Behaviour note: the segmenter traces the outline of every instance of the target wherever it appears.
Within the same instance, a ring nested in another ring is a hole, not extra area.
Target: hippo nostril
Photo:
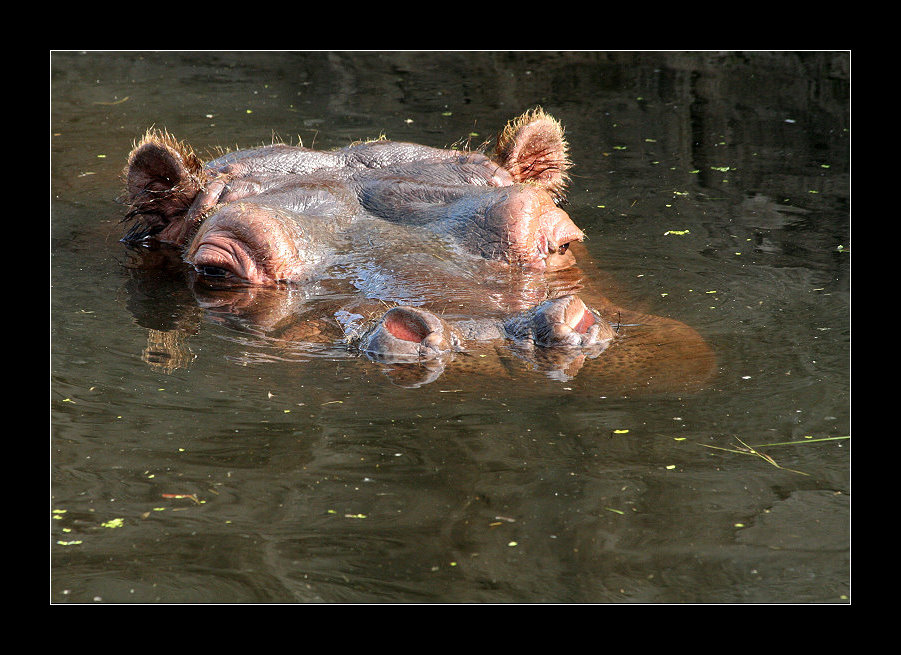
[[[417,316],[397,310],[392,310],[385,317],[385,328],[396,338],[405,341],[420,342],[428,335],[430,331]]]
[[[582,316],[577,324],[573,326],[573,330],[581,334],[585,334],[591,326],[595,324],[596,320],[592,312],[585,310]]]

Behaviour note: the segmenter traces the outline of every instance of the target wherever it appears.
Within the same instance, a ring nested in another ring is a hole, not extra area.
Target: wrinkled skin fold
[[[133,148],[124,171],[127,232],[123,240],[131,245],[166,244],[179,251],[199,305],[218,320],[247,317],[293,341],[338,339],[363,356],[403,372],[405,387],[432,381],[477,349],[503,344],[514,357],[553,377],[572,378],[588,360],[605,359],[629,338],[621,328],[623,311],[594,290],[574,254],[584,235],[562,208],[570,163],[561,125],[539,108],[510,121],[490,154],[379,140],[354,144],[331,152],[279,144],[228,153],[205,163],[186,145],[165,132],[149,131]],[[627,377],[631,366],[641,372],[656,358],[665,369],[682,353],[712,369],[712,355],[697,333],[674,321],[630,313],[629,326],[651,326],[651,338],[642,354],[642,339],[630,343],[628,356],[611,358]],[[303,309],[278,300],[303,289]],[[494,358],[479,354],[486,371],[495,372]]]

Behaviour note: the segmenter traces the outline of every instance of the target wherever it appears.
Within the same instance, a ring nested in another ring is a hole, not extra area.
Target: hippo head
[[[562,127],[553,119],[538,109],[510,122],[499,138],[492,158],[480,153],[430,148],[413,144],[365,143],[326,153],[280,144],[234,153],[204,165],[191,148],[167,134],[150,130],[131,152],[125,171],[128,218],[136,221],[124,240],[133,241],[152,237],[184,248],[184,259],[201,275],[220,286],[249,284],[267,286],[300,281],[339,244],[373,242],[358,219],[376,218],[413,229],[423,228],[448,238],[467,252],[516,267],[541,271],[563,269],[575,263],[568,244],[584,237],[559,204],[567,179],[568,161]],[[411,237],[384,244],[385,249],[402,255],[416,246],[416,238]]]

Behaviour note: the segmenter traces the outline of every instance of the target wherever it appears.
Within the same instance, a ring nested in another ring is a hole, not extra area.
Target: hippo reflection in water
[[[124,174],[131,226],[123,241],[131,243],[160,242],[177,246],[189,268],[195,296],[215,317],[240,316],[277,330],[286,340],[337,340],[375,361],[417,368],[421,382],[434,380],[456,356],[502,345],[527,363],[558,377],[571,378],[587,359],[602,357],[601,375],[631,384],[670,382],[677,388],[702,382],[713,368],[712,353],[697,333],[677,321],[623,310],[595,291],[574,254],[584,236],[561,206],[570,168],[562,126],[539,108],[510,121],[498,138],[493,154],[376,140],[328,152],[281,144],[231,152],[204,164],[188,146],[165,133],[150,130],[131,152]],[[305,308],[274,300],[299,289],[305,291]],[[490,370],[492,359],[482,357],[478,362]]]

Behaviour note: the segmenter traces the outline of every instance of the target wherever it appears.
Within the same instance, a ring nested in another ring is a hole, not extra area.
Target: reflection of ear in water
[[[141,355],[142,360],[155,369],[168,374],[177,369],[188,367],[196,356],[187,345],[188,338],[197,332],[201,314],[186,283],[185,269],[178,249],[150,242],[146,244],[129,246],[125,251],[124,259],[120,263],[127,276],[123,289],[126,306],[132,315],[136,324],[148,330],[147,343]]]
[[[159,370],[168,374],[179,368],[187,368],[196,357],[186,343],[186,334],[179,330],[163,331],[150,329],[148,333],[147,346],[142,353],[141,359],[154,369]]]

